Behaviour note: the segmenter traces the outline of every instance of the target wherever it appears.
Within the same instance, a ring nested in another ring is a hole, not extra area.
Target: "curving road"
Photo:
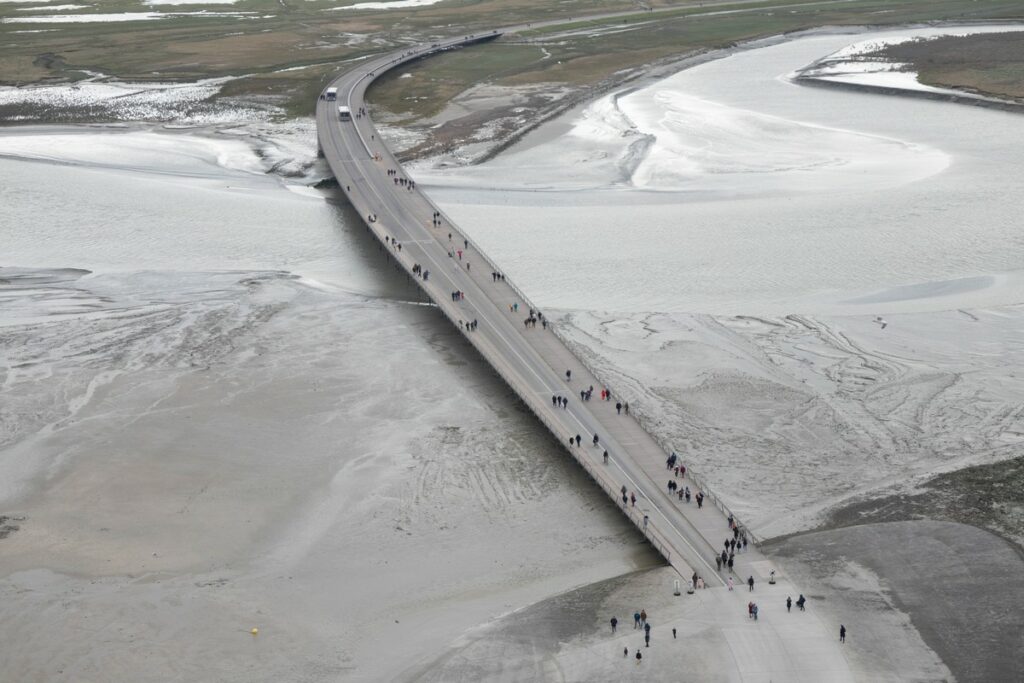
[[[616,502],[674,568],[687,580],[696,572],[709,586],[724,585],[728,572],[716,570],[715,557],[729,531],[725,513],[707,501],[701,510],[670,495],[666,485],[673,473],[664,466],[667,455],[635,419],[617,413],[614,401],[599,401],[600,384],[557,336],[540,324],[528,327],[523,323],[533,305],[508,281],[493,276],[499,269],[410,181],[397,160],[380,140],[370,118],[362,113],[365,91],[374,78],[395,66],[445,50],[494,39],[502,34],[497,32],[442,41],[367,60],[341,75],[329,85],[338,89],[337,101],[317,100],[317,126],[320,147],[343,191],[369,228],[438,307],[462,332],[526,404]],[[749,574],[767,578],[767,562],[753,546],[737,556],[736,579],[744,582]],[[340,121],[337,106],[347,106],[354,115],[351,121]],[[636,505],[622,505],[622,487],[637,497]],[[582,402],[579,391],[594,386],[593,401]],[[701,488],[688,477],[677,480],[695,493]],[[557,407],[551,398],[556,395],[568,398],[568,408]],[[575,435],[581,435],[581,446],[567,445]],[[609,463],[602,462],[605,449],[610,453]],[[475,331],[467,328],[469,321],[477,321]],[[571,382],[566,380],[565,370],[572,370]],[[415,271],[428,271],[427,280]],[[452,292],[464,293],[458,300]]]

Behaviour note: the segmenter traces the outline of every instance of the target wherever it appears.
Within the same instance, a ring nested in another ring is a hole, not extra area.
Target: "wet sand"
[[[80,271],[47,272],[6,280],[0,330],[4,354],[1,515],[17,526],[0,540],[1,680],[385,680],[439,651],[467,628],[564,590],[657,563],[600,490],[571,464],[460,337],[431,307],[314,289],[283,273],[154,273],[90,276]]]
[[[922,520],[867,525],[811,533],[768,544],[766,550],[780,559],[797,561],[790,566],[799,574],[799,581],[821,595],[810,595],[810,610],[823,610],[848,627],[848,646],[858,668],[869,673],[869,680],[953,680],[941,675],[941,667],[911,675],[905,670],[904,641],[919,634],[959,681],[1014,681],[1024,669],[1024,619],[1018,607],[1024,603],[1024,590],[1018,580],[1024,568],[1024,559],[1019,548],[987,531],[966,525]],[[906,615],[906,624],[891,623],[901,613]]]

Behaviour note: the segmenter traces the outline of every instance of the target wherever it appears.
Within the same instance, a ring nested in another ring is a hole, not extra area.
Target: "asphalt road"
[[[433,53],[499,37],[498,32],[443,41],[364,61],[329,84],[338,89],[337,101],[318,100],[317,125],[320,147],[341,188],[376,237],[447,316],[452,320],[520,397],[563,444],[579,433],[583,446],[567,448],[685,579],[697,572],[711,587],[725,583],[713,564],[719,540],[729,533],[724,513],[710,505],[694,515],[694,506],[679,505],[655,480],[667,456],[651,436],[629,421],[609,419],[604,402],[583,403],[578,397],[579,386],[600,385],[562,343],[548,331],[522,325],[532,305],[511,283],[493,280],[491,272],[501,272],[442,214],[440,227],[433,226],[434,211],[440,211],[420,190],[394,182],[408,177],[379,137],[369,117],[360,114],[366,89],[375,77],[395,66]],[[621,505],[620,486],[637,494],[639,507]],[[568,409],[556,408],[550,399],[554,394],[571,397]],[[763,558],[754,549],[742,556],[745,564],[763,564]],[[348,106],[353,114],[352,121],[340,121],[337,106]],[[518,301],[522,310],[513,315],[506,310],[510,298]],[[430,273],[427,281],[413,273],[415,263]],[[615,455],[607,465],[600,460],[604,449]],[[467,331],[465,323],[479,321],[476,331]],[[574,382],[567,383],[564,370],[572,369]],[[737,575],[745,577],[748,567],[737,567]],[[465,294],[460,301],[451,296],[456,290]],[[600,446],[592,446],[594,434],[600,435]],[[461,258],[449,254],[462,249]]]

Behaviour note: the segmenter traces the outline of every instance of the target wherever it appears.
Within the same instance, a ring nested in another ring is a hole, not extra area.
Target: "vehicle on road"
[[[335,101],[337,98],[337,94],[338,90],[337,87],[328,87],[325,94],[326,96],[326,100],[331,101]]]
[[[352,116],[350,108],[346,106],[338,106],[338,112],[339,120],[343,121],[347,121],[351,120]]]

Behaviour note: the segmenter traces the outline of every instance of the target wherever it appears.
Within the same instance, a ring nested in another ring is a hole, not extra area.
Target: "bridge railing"
[[[514,375],[507,372],[500,363],[494,362],[489,351],[483,347],[482,337],[463,330],[463,335],[548,430],[565,448],[568,431],[550,419],[546,409],[546,401],[541,401],[530,387],[526,386]],[[670,565],[677,566],[671,545],[654,524],[643,525],[645,513],[634,506],[621,506],[623,512]],[[618,504],[620,500],[620,484],[612,479],[610,475],[587,457],[583,448],[577,447],[566,449],[587,474]],[[457,312],[436,293],[432,293],[425,283],[412,273],[412,258],[398,252],[396,258],[424,291],[434,299],[441,311],[454,325],[457,321]]]
[[[511,280],[504,277],[504,272],[471,237],[459,230],[460,235],[473,249],[476,254],[495,272],[502,273],[502,280],[525,305],[538,312],[540,308]],[[691,466],[687,464],[687,474],[713,504],[725,514],[733,517],[739,525],[739,519],[715,493],[702,476],[692,470]],[[648,432],[666,455],[676,451],[672,445],[651,429],[651,425],[643,410],[637,411],[635,399],[630,414],[644,430]],[[398,64],[425,56],[438,50],[433,48],[420,51],[414,50],[382,67],[366,72],[360,77],[359,82],[367,79],[371,81],[376,78],[378,72],[383,73]],[[579,354],[574,354],[579,362],[602,384],[612,390],[614,396],[628,398],[627,394],[621,393],[612,384],[605,381],[600,371]],[[548,319],[548,327],[553,333],[568,349],[572,350],[572,342],[565,333],[560,330],[558,325]],[[427,203],[445,219],[454,230],[458,230],[450,217],[425,194],[421,194]],[[563,436],[550,425],[540,412],[527,404],[531,410],[560,440]],[[743,527],[748,538],[756,545],[761,541],[747,528]],[[366,116],[366,125],[379,137],[379,133],[371,118]],[[368,153],[370,148],[357,126],[356,131]],[[515,387],[499,368],[494,367],[514,391]],[[400,167],[399,162],[385,145],[385,150],[395,164]],[[419,281],[411,272],[411,264],[403,264],[410,276]],[[474,38],[471,42],[491,39],[487,35]],[[477,344],[471,334],[465,334],[476,347]],[[455,319],[441,306],[453,323]],[[421,288],[425,289],[424,283],[419,282]],[[667,553],[662,549],[662,555]],[[618,500],[617,494],[614,499]]]
[[[687,476],[705,493],[705,499],[710,501],[727,516],[732,515],[739,525],[739,519],[714,492],[701,475],[693,471],[691,465],[687,463]],[[667,456],[673,452],[678,452],[671,443],[659,436],[642,410],[638,412],[635,407],[637,403],[634,399],[630,407],[630,416],[637,421],[644,430],[648,432]],[[602,373],[581,354],[573,354],[579,361],[605,388],[609,388],[615,397],[628,399],[628,395],[624,394],[602,377]],[[478,257],[483,259],[494,272],[504,273],[477,244],[473,239],[460,231],[460,235],[470,244]],[[505,278],[503,281],[524,304],[536,311],[541,310],[512,280]],[[573,341],[549,318],[548,326],[559,340],[572,351]],[[423,195],[427,200],[454,229],[455,224],[447,214],[430,199]],[[760,541],[749,529],[741,525],[750,541],[757,545]]]
[[[668,441],[659,435],[651,420],[642,409],[638,410],[635,398],[629,401],[629,395],[619,391],[612,383],[607,382],[600,371],[581,354],[573,354],[579,361],[604,387],[609,389],[616,400],[625,399],[630,403],[630,416],[650,435],[664,452],[667,458],[670,453],[681,453],[682,449],[678,450]],[[691,464],[687,463],[687,475],[699,488],[705,494],[705,502],[709,500],[726,516],[732,516],[751,542],[758,546],[760,540],[750,529],[740,523],[738,516],[734,514],[720,497],[716,495],[703,476],[694,471]],[[560,328],[549,321],[549,326],[557,337],[571,350],[573,342]]]

